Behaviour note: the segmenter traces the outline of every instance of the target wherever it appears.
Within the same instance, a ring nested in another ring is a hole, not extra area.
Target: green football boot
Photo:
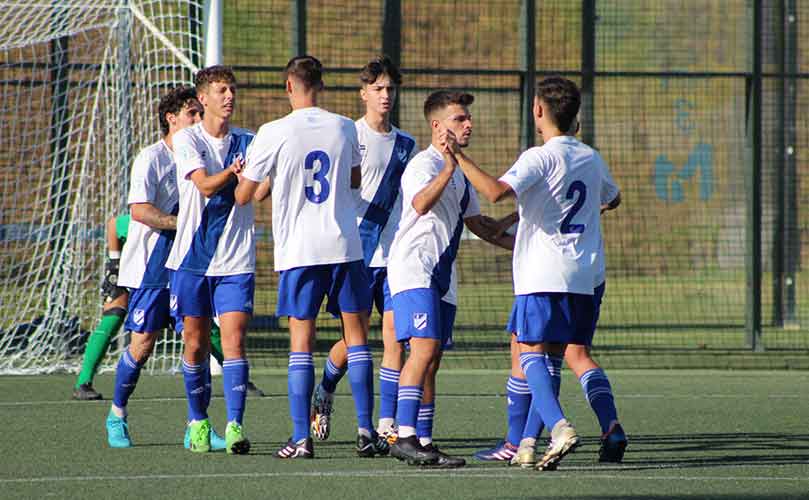
[[[210,445],[212,451],[220,451],[226,449],[226,443],[224,438],[218,434],[211,425],[210,432]],[[186,428],[184,438],[184,447],[189,450],[191,446],[191,430],[189,425],[186,425]]]
[[[232,421],[227,424],[225,436],[226,448],[228,454],[247,454],[250,449],[250,442],[244,435],[242,426],[234,421]]]
[[[208,419],[202,419],[204,420],[195,421],[188,425],[190,436],[190,444],[189,448],[191,452],[203,453],[211,451],[211,427]]]

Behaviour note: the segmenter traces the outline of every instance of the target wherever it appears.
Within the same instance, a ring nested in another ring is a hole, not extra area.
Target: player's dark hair
[[[175,115],[179,114],[186,105],[194,102],[197,98],[197,93],[194,87],[186,86],[179,86],[172,89],[161,98],[158,108],[159,122],[163,137],[168,134],[170,129],[170,125],[166,117],[167,112]]]
[[[471,105],[474,101],[474,96],[468,93],[448,90],[439,90],[429,95],[425,101],[423,110],[424,116],[428,121],[434,112],[441,110],[453,104],[460,105],[465,107]]]
[[[231,67],[220,65],[214,65],[202,69],[195,75],[194,82],[197,92],[201,93],[205,91],[209,85],[218,82],[223,82],[229,84],[236,84],[236,79]]]
[[[321,63],[317,58],[307,55],[303,55],[294,57],[290,59],[285,68],[283,75],[285,82],[287,78],[292,77],[301,82],[306,90],[313,89],[319,89],[322,85],[322,78],[323,68]]]
[[[365,85],[374,83],[378,78],[384,74],[388,75],[393,83],[398,86],[402,84],[402,76],[398,68],[387,55],[382,55],[372,60],[363,67],[359,76],[361,82]]]
[[[543,79],[536,85],[536,97],[544,103],[551,120],[557,127],[560,131],[565,132],[569,130],[574,122],[580,109],[581,101],[581,97],[580,92],[576,84],[571,80],[561,77],[555,76]]]

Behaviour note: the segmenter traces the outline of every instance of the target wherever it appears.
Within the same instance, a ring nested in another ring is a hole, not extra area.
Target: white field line
[[[666,399],[689,400],[712,399],[803,399],[806,395],[798,394],[768,394],[764,395],[742,394],[617,394],[615,399]],[[68,405],[77,404],[81,405],[96,404],[109,404],[111,400],[89,401],[63,400],[43,400],[39,401],[12,401],[0,402],[0,407],[14,407],[60,405]],[[505,398],[506,394],[471,394],[467,395],[457,394],[439,395],[439,399],[460,399],[477,398],[498,399]],[[179,396],[177,397],[143,398],[133,398],[129,401],[150,403],[157,402],[172,402],[185,401],[185,397]],[[287,394],[275,394],[257,398],[251,398],[252,404],[264,400],[287,399]],[[336,398],[350,398],[350,394],[337,394]],[[213,399],[222,399],[222,396],[214,396]]]
[[[605,474],[592,467],[573,467],[565,467],[565,472],[542,473],[523,471],[513,471],[505,468],[498,472],[492,470],[468,469],[432,471],[423,469],[395,470],[304,471],[231,473],[177,474],[52,476],[0,479],[0,484],[21,484],[132,480],[141,481],[171,481],[244,478],[248,479],[267,478],[416,478],[435,477],[464,480],[470,478],[497,479],[507,478],[516,479],[529,477],[533,480],[547,479],[552,480],[562,479],[593,480],[647,481],[734,482],[809,482],[809,477],[740,476],[640,475],[610,473]],[[676,469],[680,464],[658,464],[655,469]],[[632,466],[613,467],[612,472],[618,472],[622,470],[632,470]],[[583,477],[581,472],[589,472],[595,473]],[[637,468],[649,469],[648,465]],[[568,470],[577,474],[567,474]]]

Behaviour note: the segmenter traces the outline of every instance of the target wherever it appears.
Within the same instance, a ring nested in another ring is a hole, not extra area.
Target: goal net
[[[87,337],[101,314],[100,282],[106,256],[104,237],[105,219],[124,211],[131,161],[139,149],[159,139],[156,111],[160,96],[177,84],[190,83],[201,52],[201,2],[186,0],[25,0],[0,3],[0,373],[33,373],[76,369]],[[173,370],[180,350],[178,341],[169,331],[163,336],[151,361],[151,370]],[[112,356],[127,343],[123,332],[112,342]]]

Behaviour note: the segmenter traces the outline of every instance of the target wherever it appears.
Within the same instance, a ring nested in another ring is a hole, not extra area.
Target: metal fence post
[[[397,67],[401,67],[401,42],[402,20],[401,0],[384,0],[383,9],[382,36],[382,52],[389,57]],[[400,96],[394,104],[390,117],[392,124],[399,125],[399,107]]]
[[[582,44],[581,63],[582,67],[581,94],[582,99],[580,112],[581,128],[580,134],[583,142],[595,148],[596,137],[594,115],[594,85],[596,50],[595,42],[596,32],[596,22],[597,18],[595,0],[583,0],[582,7]]]
[[[520,23],[520,60],[522,72],[521,77],[521,108],[520,131],[520,150],[525,150],[535,145],[535,126],[533,112],[533,100],[536,75],[536,9],[535,0],[522,0]]]
[[[783,135],[783,147],[780,152],[783,159],[784,231],[784,242],[783,309],[783,325],[789,327],[797,326],[798,320],[796,316],[796,278],[800,264],[800,238],[798,220],[798,203],[796,157],[797,136],[796,131],[797,89],[795,76],[798,72],[798,63],[797,58],[798,48],[797,9],[795,0],[786,0],[782,29],[784,34],[783,55],[785,78],[780,82],[784,100],[783,119],[780,129]]]
[[[306,9],[306,0],[291,0],[291,11],[292,9],[291,20],[292,27],[291,34],[291,43],[290,48],[292,57],[306,54],[307,48]]]
[[[747,157],[746,250],[745,258],[746,274],[746,312],[745,325],[747,346],[754,351],[763,351],[761,335],[761,260],[762,255],[761,236],[761,200],[762,128],[762,62],[761,58],[762,40],[762,0],[753,0],[753,64],[752,73],[747,80],[747,100],[746,127],[748,153]]]

